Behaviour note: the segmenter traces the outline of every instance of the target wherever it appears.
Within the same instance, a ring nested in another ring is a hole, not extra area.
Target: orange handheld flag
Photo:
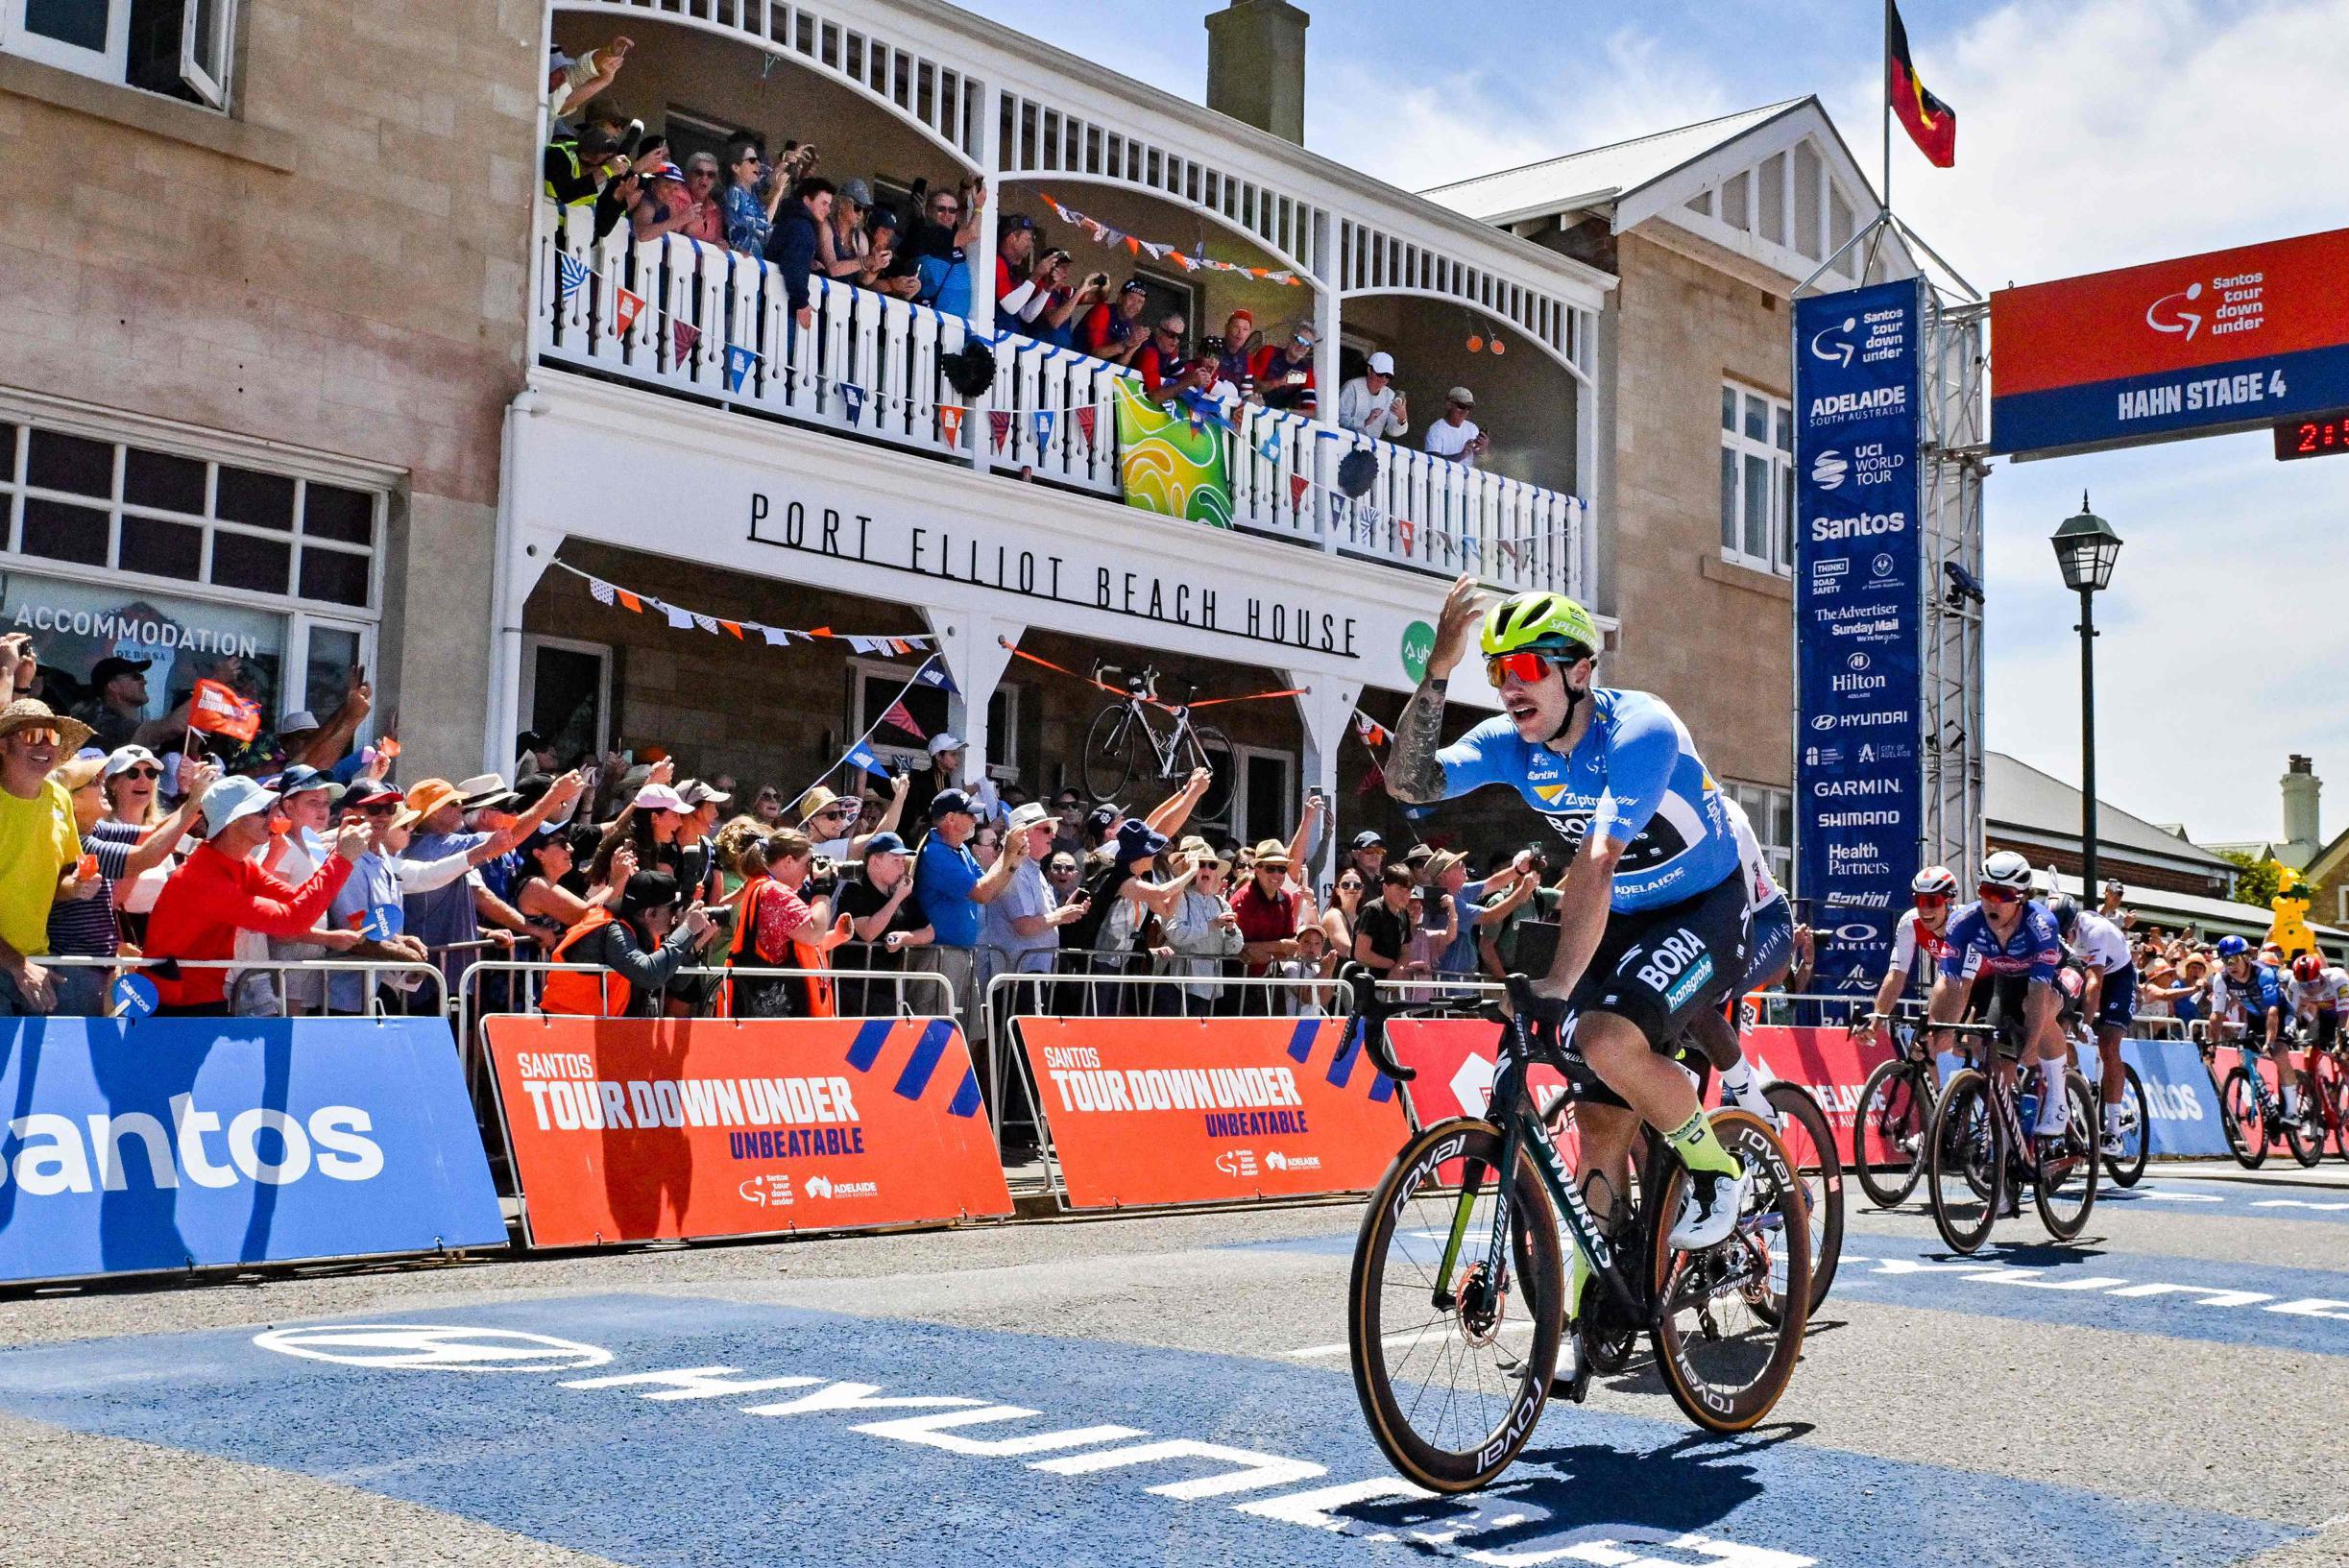
[[[224,684],[206,679],[196,681],[191,699],[189,729],[250,742],[256,738],[260,728],[260,708],[257,702],[245,698]]]

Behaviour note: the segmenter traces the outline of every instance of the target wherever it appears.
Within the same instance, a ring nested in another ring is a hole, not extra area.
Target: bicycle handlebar
[[[1409,1002],[1382,1001],[1378,995],[1375,973],[1357,961],[1341,965],[1336,977],[1348,986],[1363,1028],[1363,1046],[1383,1074],[1401,1084],[1416,1079],[1416,1069],[1408,1068],[1393,1057],[1387,1036],[1387,1021],[1408,1010]]]

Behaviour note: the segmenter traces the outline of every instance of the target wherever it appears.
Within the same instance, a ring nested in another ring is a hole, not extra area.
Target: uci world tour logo
[[[1831,447],[1821,450],[1814,459],[1809,474],[1811,482],[1822,490],[1832,491],[1842,487],[1850,473],[1850,463],[1841,453]]]
[[[1815,358],[1848,369],[1852,364],[1856,347],[1844,335],[1850,333],[1857,326],[1856,317],[1847,317],[1839,324],[1813,335],[1809,350]]]

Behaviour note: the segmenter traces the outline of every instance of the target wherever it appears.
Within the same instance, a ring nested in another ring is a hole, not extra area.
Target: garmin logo
[[[1813,520],[1811,534],[1814,543],[1900,533],[1905,531],[1907,524],[1904,512],[1895,511],[1887,513],[1864,513],[1849,519],[1819,518]]]
[[[1849,673],[1836,675],[1831,678],[1830,688],[1835,693],[1844,694],[1872,691],[1886,688],[1890,678],[1882,675]]]
[[[1820,781],[1814,784],[1814,795],[1821,798],[1848,798],[1898,794],[1901,792],[1901,781],[1882,778],[1861,778],[1857,779]]]

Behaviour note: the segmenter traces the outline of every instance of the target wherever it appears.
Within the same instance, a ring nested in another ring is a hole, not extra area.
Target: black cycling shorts
[[[1610,913],[1599,946],[1567,1003],[1576,1020],[1597,1013],[1611,1013],[1634,1024],[1659,1054],[1677,1055],[1683,1028],[1700,1011],[1716,1010],[1740,987],[1747,966],[1746,892],[1742,873],[1733,873],[1713,888],[1687,901],[1649,910]],[[1576,1051],[1567,1056],[1567,1075],[1579,1100],[1621,1106],[1626,1103],[1600,1080]]]
[[[2027,973],[1998,974],[1978,970],[1972,981],[1963,1015],[1967,1021],[1985,1023],[1993,1027],[1999,1051],[2010,1058],[2020,1055],[2027,1034],[2027,1001],[2031,980]]]

